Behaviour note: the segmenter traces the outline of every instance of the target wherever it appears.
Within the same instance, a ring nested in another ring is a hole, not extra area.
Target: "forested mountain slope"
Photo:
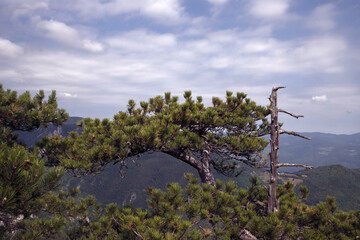
[[[360,168],[360,133],[349,135],[340,135],[321,133],[302,133],[302,134],[311,138],[310,141],[287,135],[280,135],[280,144],[279,157],[281,162],[299,163],[306,164],[316,167],[337,164],[339,164],[349,168]]]
[[[340,206],[342,210],[360,210],[360,169],[350,169],[345,167],[341,165],[332,165],[328,166],[324,166],[309,170],[300,171],[295,174],[304,181],[300,184],[309,187],[310,193],[308,198],[306,201],[307,204],[314,205],[320,201],[324,201],[327,195],[330,196],[335,196],[337,204]]]

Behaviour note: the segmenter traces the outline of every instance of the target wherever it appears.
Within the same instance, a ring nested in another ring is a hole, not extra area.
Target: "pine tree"
[[[276,193],[279,211],[269,214],[267,210],[267,188],[261,185],[259,179],[252,177],[250,186],[246,189],[238,189],[234,182],[209,181],[201,176],[201,181],[209,184],[200,185],[192,175],[186,175],[188,184],[184,190],[176,183],[170,183],[165,191],[149,187],[147,191],[149,209],[133,209],[130,205],[120,208],[115,204],[108,205],[103,213],[92,195],[80,200],[72,197],[78,193],[78,189],[73,189],[69,192],[55,190],[59,180],[65,171],[63,167],[73,170],[74,174],[85,174],[99,171],[107,164],[113,161],[118,162],[125,166],[127,158],[135,156],[147,151],[161,151],[173,155],[195,167],[201,173],[196,162],[207,163],[223,173],[232,172],[234,165],[227,166],[225,162],[221,162],[212,155],[225,157],[224,161],[238,160],[252,166],[263,163],[259,152],[266,146],[266,142],[259,137],[268,132],[268,123],[264,118],[269,111],[248,100],[240,100],[242,93],[233,98],[231,93],[227,93],[227,102],[214,98],[212,107],[204,107],[199,97],[197,102],[192,101],[190,92],[185,93],[185,102],[180,104],[168,94],[141,103],[141,108],[135,109],[135,101],[129,101],[128,112],[121,112],[114,116],[114,121],[85,119],[82,123],[85,131],[80,136],[75,133],[66,138],[54,137],[45,139],[40,145],[48,158],[46,162],[38,157],[39,148],[31,152],[15,142],[16,138],[13,133],[13,129],[30,130],[41,125],[60,124],[68,117],[64,110],[57,110],[55,93],[44,103],[42,91],[31,100],[29,92],[19,96],[11,90],[3,91],[0,84],[0,116],[2,133],[0,141],[0,237],[15,239],[356,239],[360,238],[360,211],[341,212],[337,210],[335,199],[330,197],[316,206],[309,206],[301,202],[309,192],[305,187],[300,187],[301,197],[296,196],[293,189],[294,185],[289,182],[282,186],[277,186]],[[60,167],[45,168],[45,163],[49,165],[63,165]],[[263,121],[260,125],[256,124],[258,120]],[[184,160],[182,154],[188,156]]]
[[[286,239],[356,239],[360,237],[360,211],[343,212],[338,211],[333,197],[315,206],[309,206],[301,202],[308,192],[303,186],[300,197],[296,195],[293,189],[294,185],[290,182],[278,187],[277,191],[279,202],[279,212],[267,214],[267,190],[256,177],[251,179],[251,185],[246,189],[238,189],[234,181],[225,183],[217,180],[215,186],[206,184],[200,185],[197,179],[187,173],[187,186],[183,189],[176,183],[170,183],[164,191],[150,187],[147,189],[149,209],[135,209],[130,206],[119,207],[115,204],[109,204],[104,213],[79,229],[82,235],[77,235],[78,238],[85,237],[92,239],[201,239],[263,239],[267,240]]]
[[[46,126],[50,124],[61,124],[68,119],[68,114],[62,109],[58,109],[56,99],[56,94],[54,90],[46,101],[44,101],[44,91],[40,91],[32,99],[30,93],[26,92],[18,96],[15,91],[8,90],[4,91],[0,83],[0,238],[3,239],[17,237],[24,239],[47,239],[61,230],[67,222],[65,217],[78,216],[78,222],[87,215],[85,213],[89,207],[95,203],[93,197],[82,200],[77,204],[70,194],[63,192],[53,192],[59,185],[59,181],[66,171],[61,167],[46,168],[44,160],[39,158],[38,149],[29,152],[25,146],[19,145],[16,141],[17,136],[12,132],[16,130],[29,131],[40,126]]]
[[[237,93],[235,97],[231,92],[227,91],[225,102],[215,96],[212,100],[213,106],[205,107],[202,101],[202,97],[198,97],[193,101],[190,91],[186,91],[184,95],[185,101],[178,104],[178,97],[172,97],[170,93],[165,93],[165,97],[157,96],[146,102],[140,102],[140,107],[136,108],[135,100],[128,101],[128,111],[115,114],[113,121],[94,119],[85,119],[79,124],[83,126],[83,131],[81,135],[74,133],[64,139],[59,136],[49,137],[43,140],[39,145],[43,150],[49,165],[56,165],[60,164],[68,169],[73,170],[73,174],[82,175],[98,172],[110,162],[120,163],[120,170],[126,165],[126,159],[138,156],[144,152],[153,151],[160,151],[170,155],[194,167],[198,172],[202,182],[215,186],[215,180],[212,172],[212,168],[223,174],[228,175],[236,173],[239,162],[252,166],[262,166],[265,162],[260,152],[267,146],[267,142],[261,137],[269,132],[266,116],[270,113],[267,108],[257,105],[242,93]]]
[[[15,143],[17,137],[13,132],[14,130],[29,131],[39,127],[42,125],[45,126],[52,124],[58,125],[68,119],[68,114],[62,109],[57,109],[56,92],[53,90],[47,101],[44,101],[45,95],[43,90],[41,90],[32,98],[28,91],[18,96],[16,91],[9,90],[4,90],[2,84],[0,84],[0,136],[1,142],[6,142],[9,144]]]

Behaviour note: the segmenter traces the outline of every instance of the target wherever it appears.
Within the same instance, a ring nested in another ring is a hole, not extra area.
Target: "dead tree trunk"
[[[279,148],[279,130],[278,119],[277,96],[277,90],[283,87],[273,88],[269,100],[270,100],[271,122],[270,146],[271,150],[270,155],[270,180],[268,192],[268,212],[277,212],[279,209],[279,204],[276,197],[276,191],[277,171],[278,157],[277,152]]]
[[[279,203],[276,196],[277,174],[278,168],[284,166],[291,166],[308,168],[312,168],[311,166],[300,164],[291,164],[285,163],[279,164],[278,161],[279,139],[280,134],[286,133],[287,134],[296,136],[304,138],[310,140],[310,138],[306,137],[295,132],[291,132],[280,129],[278,121],[278,113],[281,112],[288,114],[291,116],[296,118],[303,117],[302,115],[296,115],[286,111],[277,108],[277,90],[286,87],[274,87],[271,94],[269,98],[270,102],[271,120],[270,146],[271,150],[270,155],[270,181],[268,191],[268,206],[267,210],[269,214],[270,213],[279,211]]]

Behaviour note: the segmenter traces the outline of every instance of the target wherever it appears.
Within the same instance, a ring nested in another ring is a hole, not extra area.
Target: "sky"
[[[312,1],[294,0],[63,0],[0,0],[0,82],[4,87],[21,93],[28,90],[33,94],[42,88],[47,94],[56,89],[59,106],[74,116],[97,118],[112,118],[118,111],[125,111],[129,98],[139,102],[169,92],[180,97],[181,102],[184,91],[191,90],[194,97],[203,96],[205,105],[210,106],[213,95],[224,99],[226,91],[245,92],[250,99],[261,105],[268,105],[272,87],[287,86],[278,91],[278,105],[281,109],[306,116],[296,120],[282,113],[278,120],[284,123],[283,129],[290,131],[347,134],[360,133],[360,0]]]

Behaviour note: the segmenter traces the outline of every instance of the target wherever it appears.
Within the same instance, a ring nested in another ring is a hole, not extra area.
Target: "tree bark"
[[[279,211],[279,204],[276,195],[277,173],[278,156],[277,152],[279,148],[279,128],[278,119],[277,96],[277,90],[280,88],[273,88],[270,96],[271,124],[270,145],[271,149],[270,156],[270,181],[268,193],[268,207],[267,209],[268,213],[275,212]]]
[[[278,169],[280,167],[302,167],[308,169],[313,169],[313,167],[308,165],[303,164],[299,164],[285,163],[278,163],[277,165]]]
[[[211,161],[210,156],[210,149],[208,145],[206,143],[203,150],[202,149],[201,160],[201,166],[198,170],[202,183],[205,183],[214,186],[216,184],[214,176],[211,170],[210,161]]]
[[[240,232],[239,239],[242,240],[257,240],[257,238],[253,235],[248,230],[244,229]]]
[[[208,167],[204,166],[203,168],[197,169],[202,183],[209,184],[207,185],[215,186],[216,184],[216,182],[210,167]]]
[[[210,151],[208,147],[206,146],[202,151],[201,158],[200,160],[195,158],[187,153],[171,150],[164,150],[166,149],[161,150],[161,151],[174,157],[192,166],[193,167],[197,170],[201,180],[201,182],[210,185],[215,186],[215,179],[211,169],[210,162]]]
[[[281,112],[285,113],[291,116],[296,118],[303,117],[303,115],[296,115],[287,111],[283,110],[277,108],[277,90],[286,87],[274,87],[269,99],[270,101],[271,122],[270,145],[271,149],[270,156],[270,182],[268,192],[268,207],[267,209],[268,213],[277,212],[279,211],[279,203],[276,197],[277,172],[279,167],[288,166],[298,167],[313,168],[307,165],[301,164],[291,164],[285,163],[281,164],[278,162],[279,138],[280,134],[286,133],[287,134],[304,138],[309,140],[311,139],[298,133],[290,131],[281,130],[278,123],[278,113]]]

